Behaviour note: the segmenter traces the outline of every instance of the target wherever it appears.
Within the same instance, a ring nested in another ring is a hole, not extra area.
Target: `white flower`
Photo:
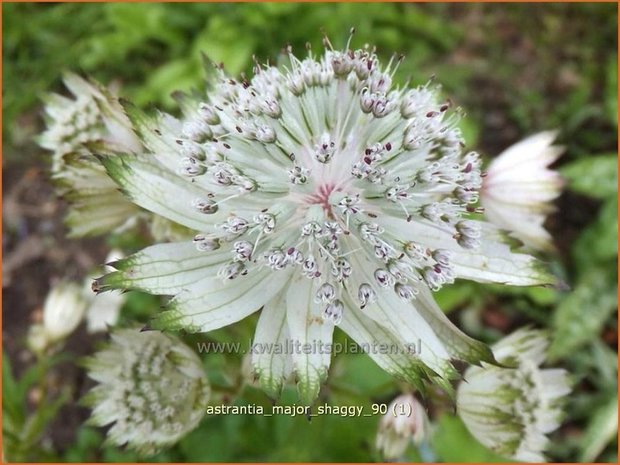
[[[104,349],[97,353],[86,362],[89,376],[98,383],[85,397],[84,402],[93,408],[90,423],[99,426],[111,426],[108,431],[108,439],[113,445],[126,445],[147,456],[173,444],[198,425],[205,413],[210,394],[210,388],[200,360],[192,350],[176,338],[157,332],[141,332],[129,328],[113,331],[111,343]]]
[[[49,337],[47,333],[43,324],[34,324],[29,327],[26,343],[29,349],[35,353],[39,354],[43,354],[52,342]]]
[[[39,144],[52,152],[52,178],[59,194],[69,202],[71,207],[66,220],[72,235],[77,237],[102,233],[131,224],[140,210],[120,194],[116,186],[106,175],[92,153],[100,150],[124,152],[136,152],[141,150],[141,145],[133,130],[130,122],[118,101],[109,90],[94,82],[88,82],[74,74],[67,74],[63,81],[73,95],[74,100],[54,93],[45,98],[45,106],[47,129],[38,139]]]
[[[552,130],[533,135],[511,146],[494,159],[489,165],[486,176],[483,181],[480,199],[485,211],[485,216],[494,224],[510,231],[527,245],[536,249],[549,250],[551,246],[551,237],[542,225],[553,208],[551,201],[559,196],[564,182],[559,173],[548,168],[563,152],[563,147],[551,145],[558,134]]]
[[[401,348],[421,339],[421,353],[413,355],[406,350],[388,355],[371,351],[370,356],[387,371],[419,386],[429,379],[450,389],[450,379],[457,376],[452,361],[492,360],[489,348],[458,331],[435,304],[430,291],[459,278],[516,285],[545,284],[553,280],[531,256],[511,252],[508,238],[495,227],[476,219],[470,194],[481,188],[480,163],[476,153],[462,153],[462,138],[448,104],[437,100],[435,89],[427,85],[415,89],[397,88],[391,84],[396,62],[383,68],[373,50],[326,51],[321,57],[301,60],[289,53],[289,68],[256,67],[253,79],[233,79],[217,68],[204,101],[183,100],[185,123],[164,114],[152,119],[132,108],[130,114],[148,152],[141,155],[110,155],[101,159],[109,174],[137,205],[196,231],[195,241],[155,245],[115,264],[117,271],[96,282],[98,289],[130,288],[174,297],[152,327],[206,332],[234,323],[262,308],[254,342],[301,345],[301,350],[254,354],[253,365],[264,389],[276,396],[292,369],[296,376],[301,399],[310,403],[316,396],[330,365],[330,353],[319,346],[331,343],[335,324],[362,345],[382,343]],[[304,344],[315,347],[304,352]]]
[[[412,394],[403,394],[394,399],[387,408],[387,413],[381,418],[378,432],[376,440],[376,447],[387,460],[395,460],[402,456],[410,443],[419,444],[427,437],[429,427],[427,414],[424,408]]]
[[[517,368],[503,368],[484,364],[480,367],[471,367],[465,372],[464,381],[459,385],[457,393],[457,412],[476,439],[489,448],[502,455],[526,462],[545,462],[543,453],[548,442],[547,434],[558,428],[561,423],[563,398],[570,392],[568,373],[562,369],[543,369],[539,366],[544,362],[549,341],[543,331],[522,329],[503,339],[493,346],[493,351],[498,362]]]
[[[101,294],[96,294],[92,292],[92,283],[93,277],[85,279],[85,288],[84,292],[89,304],[86,314],[87,332],[92,333],[107,331],[109,327],[116,325],[120,315],[121,308],[125,301],[125,296],[119,291],[114,291]],[[123,254],[118,250],[112,250],[106,258],[106,263],[112,263],[123,258]],[[113,271],[112,266],[106,265],[104,269],[108,272]]]
[[[74,331],[83,319],[87,303],[82,295],[81,289],[76,283],[62,282],[52,288],[45,301],[43,312],[43,327],[47,337],[50,342],[55,342],[64,339]]]

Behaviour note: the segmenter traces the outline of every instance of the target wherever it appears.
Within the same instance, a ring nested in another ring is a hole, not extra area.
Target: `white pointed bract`
[[[89,377],[99,383],[85,397],[84,402],[93,409],[90,422],[97,426],[109,426],[108,441],[119,446],[126,445],[143,455],[150,455],[177,442],[180,438],[195,428],[204,416],[210,395],[210,388],[201,361],[194,352],[177,338],[154,331],[140,332],[135,329],[122,329],[113,331],[111,343],[86,361]]]
[[[480,367],[471,367],[465,372],[464,381],[459,385],[457,393],[457,411],[472,435],[483,444],[499,454],[526,462],[545,462],[543,453],[548,443],[547,435],[559,427],[562,416],[562,406],[565,396],[571,391],[567,372],[562,369],[542,369],[541,365],[545,359],[549,341],[543,331],[522,329],[503,339],[493,346],[494,355],[499,362],[517,368],[504,368],[484,364]]]
[[[485,216],[494,224],[510,231],[527,245],[537,249],[547,250],[551,248],[551,237],[542,225],[553,208],[550,202],[559,196],[564,182],[559,173],[548,168],[563,152],[562,147],[552,145],[557,135],[554,131],[546,131],[529,137],[513,145],[494,158],[488,167],[487,174],[483,181],[480,197],[481,203],[485,210]]]
[[[81,236],[104,233],[125,225],[134,220],[139,209],[120,194],[116,185],[106,176],[105,171],[92,155],[99,150],[125,152],[140,152],[141,145],[121,105],[109,90],[94,82],[88,82],[74,74],[67,74],[63,81],[73,95],[73,99],[52,93],[46,97],[45,115],[47,129],[38,139],[39,144],[52,152],[52,178],[59,194],[69,202],[70,209],[66,220],[73,236]]]
[[[403,394],[394,399],[387,408],[387,413],[384,414],[380,421],[376,441],[376,447],[381,452],[382,456],[389,460],[396,460],[402,456],[410,443],[419,444],[427,437],[429,427],[427,414],[424,408],[412,394]]]
[[[125,301],[125,296],[119,291],[114,291],[96,294],[92,290],[92,285],[93,277],[85,279],[85,287],[84,292],[89,305],[86,311],[86,324],[88,333],[93,333],[107,331],[109,327],[113,327],[118,321],[121,309]],[[108,264],[123,257],[122,253],[118,250],[112,250],[106,258],[105,263]],[[113,270],[112,266],[106,265],[104,269],[108,272]]]
[[[111,154],[101,159],[109,174],[137,205],[197,232],[192,242],[155,245],[115,264],[117,271],[98,280],[98,289],[131,288],[174,297],[153,326],[207,332],[234,323],[263,307],[255,339],[262,342],[300,343],[294,350],[255,354],[253,364],[264,388],[275,395],[290,372],[294,372],[303,400],[314,400],[329,368],[330,354],[320,347],[331,342],[335,324],[363,346],[384,343],[403,349],[386,355],[370,349],[370,356],[389,372],[414,383],[430,379],[446,387],[456,374],[451,361],[491,360],[490,351],[455,328],[436,305],[430,292],[458,277],[516,285],[537,285],[552,281],[531,256],[511,252],[508,239],[497,228],[474,218],[479,214],[472,204],[481,185],[480,163],[476,153],[463,153],[457,114],[437,98],[437,89],[430,84],[413,89],[392,86],[396,60],[383,67],[372,49],[335,51],[330,48],[321,56],[300,60],[288,52],[288,67],[256,66],[253,79],[233,79],[217,67],[205,99],[183,99],[184,122],[162,113],[152,119],[131,106],[125,107],[148,152],[140,155]],[[405,347],[421,340],[421,353],[412,355]]]

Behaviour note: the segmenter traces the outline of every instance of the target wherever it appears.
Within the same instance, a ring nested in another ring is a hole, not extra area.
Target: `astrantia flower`
[[[493,345],[493,351],[498,362],[517,368],[503,368],[485,364],[481,367],[471,367],[465,372],[464,381],[459,385],[457,393],[457,411],[472,434],[483,444],[499,454],[522,461],[533,462],[545,461],[543,453],[548,442],[547,434],[558,428],[561,420],[563,399],[570,391],[567,372],[562,369],[543,369],[539,366],[544,362],[549,341],[542,331],[523,329],[516,332]]]
[[[449,104],[438,100],[435,89],[429,85],[413,89],[395,87],[392,82],[396,61],[383,68],[373,50],[333,51],[299,60],[289,52],[289,67],[256,66],[253,79],[233,79],[217,68],[204,100],[184,99],[185,123],[163,114],[151,119],[130,106],[126,108],[149,153],[103,156],[102,163],[128,196],[139,206],[196,231],[193,242],[155,245],[113,265],[118,270],[96,282],[98,289],[131,288],[174,297],[152,327],[206,332],[229,325],[262,308],[254,342],[309,344],[313,349],[254,354],[253,363],[263,388],[275,396],[290,372],[294,372],[302,399],[309,402],[316,396],[330,364],[330,353],[319,346],[330,343],[336,324],[362,345],[384,343],[398,348],[421,341],[421,353],[413,355],[406,350],[388,355],[370,351],[370,356],[387,371],[417,384],[429,379],[447,386],[456,373],[451,362],[491,360],[490,351],[455,328],[434,302],[430,292],[459,277],[524,286],[547,283],[551,279],[529,255],[512,253],[504,235],[491,225],[475,219],[477,194],[482,182],[478,155],[462,152],[463,141]]]
[[[563,152],[563,148],[552,144],[557,135],[553,130],[531,136],[508,148],[490,163],[486,176],[483,181],[481,193],[481,203],[485,210],[485,216],[494,224],[510,231],[527,245],[539,249],[549,249],[551,245],[551,237],[542,225],[553,208],[551,201],[559,196],[564,182],[559,173],[548,168]]]
[[[52,176],[58,191],[70,204],[70,210],[66,220],[73,236],[83,236],[108,232],[135,219],[139,209],[119,193],[116,185],[105,174],[104,170],[91,153],[94,148],[127,152],[135,152],[141,149],[141,143],[132,130],[131,125],[118,101],[109,90],[93,82],[88,82],[74,74],[66,74],[64,82],[73,95],[74,100],[54,93],[45,98],[45,106],[47,129],[38,139],[39,144],[52,152]]]
[[[403,394],[394,399],[387,408],[387,413],[384,414],[380,421],[376,442],[376,447],[387,460],[395,460],[402,456],[411,442],[418,444],[424,440],[428,434],[429,427],[427,414],[424,408],[412,394]]]
[[[99,384],[91,390],[85,399],[85,403],[93,408],[90,423],[99,426],[111,426],[108,432],[108,440],[115,445],[126,445],[142,454],[152,454],[160,449],[171,445],[197,426],[205,413],[210,394],[209,384],[200,360],[192,350],[175,337],[156,332],[142,332],[130,329],[121,329],[112,333],[112,342],[105,348],[86,361],[89,376]]]

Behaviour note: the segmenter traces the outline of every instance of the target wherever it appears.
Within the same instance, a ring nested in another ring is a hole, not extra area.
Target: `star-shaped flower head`
[[[210,387],[200,359],[192,350],[175,337],[157,332],[140,332],[134,329],[121,329],[113,331],[111,343],[86,361],[89,377],[99,383],[85,396],[84,403],[93,409],[89,422],[97,426],[111,426],[108,432],[108,441],[119,446],[126,445],[144,455],[150,455],[177,442],[180,438],[196,427],[205,414],[210,394]]]
[[[290,340],[316,347],[331,342],[335,325],[361,344],[383,343],[403,349],[386,354],[371,350],[370,355],[385,370],[418,385],[429,379],[449,389],[451,379],[457,376],[452,361],[492,361],[490,349],[459,331],[436,306],[431,292],[458,277],[514,285],[546,284],[553,280],[531,256],[512,252],[506,235],[490,224],[478,220],[474,205],[482,180],[478,155],[463,151],[464,142],[449,103],[438,100],[437,91],[431,84],[411,89],[393,86],[396,58],[383,67],[373,49],[334,51],[328,43],[324,54],[300,60],[288,51],[288,66],[255,66],[253,78],[232,79],[219,67],[213,71],[206,96],[183,99],[185,123],[163,113],[152,119],[131,106],[126,108],[149,153],[103,156],[102,164],[135,204],[196,231],[193,242],[155,245],[114,264],[117,271],[97,281],[98,289],[129,288],[174,297],[152,324],[153,328],[209,331],[229,325],[262,308],[254,342],[284,343]],[[331,364],[329,352],[312,349],[255,354],[253,363],[262,386],[275,396],[290,373],[294,372],[301,398],[309,402],[315,398]],[[413,355],[403,347],[421,340],[421,352]]]

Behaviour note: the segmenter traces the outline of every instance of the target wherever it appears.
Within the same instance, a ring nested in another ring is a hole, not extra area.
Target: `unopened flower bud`
[[[376,440],[376,447],[386,459],[393,460],[400,458],[405,453],[407,446],[412,442],[417,445],[422,442],[428,434],[428,417],[424,408],[412,394],[404,394],[392,400],[387,409],[387,413],[381,418]]]
[[[47,335],[51,341],[58,341],[67,337],[74,331],[83,319],[87,304],[82,295],[81,288],[76,284],[67,282],[63,282],[54,287],[48,295],[44,304],[43,317],[43,325]]]

